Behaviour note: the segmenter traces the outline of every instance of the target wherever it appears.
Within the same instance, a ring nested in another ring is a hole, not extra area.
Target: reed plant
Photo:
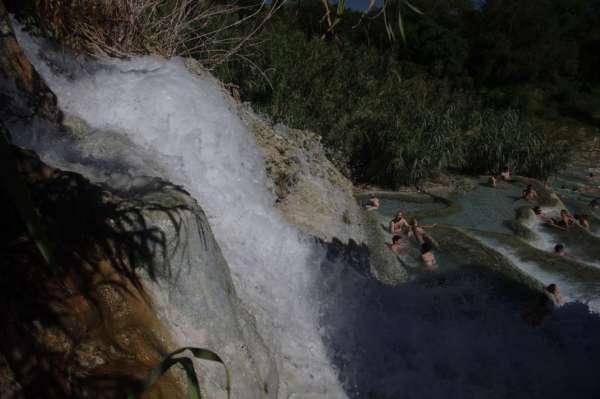
[[[79,52],[120,57],[153,54],[165,57],[182,56],[193,56],[208,67],[220,64],[230,57],[238,53],[241,49],[273,14],[278,7],[267,7],[259,0],[247,3],[185,0],[25,0],[17,6],[18,15],[32,28]],[[242,25],[246,29],[238,29]]]
[[[565,165],[571,154],[570,146],[563,142],[557,140],[542,131],[540,127],[529,121],[524,120],[518,112],[514,110],[499,111],[488,110],[486,111],[473,113],[474,123],[479,134],[474,135],[466,144],[465,170],[477,173],[497,173],[504,167],[508,167],[520,174],[537,178],[546,179]]]

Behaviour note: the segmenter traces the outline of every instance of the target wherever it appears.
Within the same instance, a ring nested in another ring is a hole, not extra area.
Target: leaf
[[[345,10],[345,0],[338,0],[337,11],[337,16],[339,17],[343,15]]]
[[[402,40],[406,45],[406,37],[404,27],[403,20],[401,12],[401,7],[399,4],[398,9],[398,21],[399,29],[401,36]]]
[[[413,5],[408,1],[404,0],[403,3],[404,4],[408,7],[414,12],[417,14],[421,15],[425,15],[424,14],[420,9]]]
[[[387,6],[384,4],[383,10],[384,24],[389,40],[394,41],[395,39],[395,35],[387,16]]]
[[[376,0],[370,0],[369,3],[369,4],[365,12],[365,14],[370,12],[373,8],[375,6]]]
[[[178,358],[174,357],[185,351],[190,351],[195,358],[217,362],[223,364],[226,374],[226,385],[227,397],[231,398],[231,378],[229,370],[221,358],[214,352],[207,349],[192,347],[183,347],[173,352],[163,359],[157,366],[152,369],[142,384],[140,393],[147,391],[161,376],[173,366],[177,364],[181,365],[185,372],[188,389],[187,399],[201,399],[201,395],[197,376],[191,359],[187,357],[182,357]],[[132,393],[126,398],[131,399],[135,399],[136,395]]]

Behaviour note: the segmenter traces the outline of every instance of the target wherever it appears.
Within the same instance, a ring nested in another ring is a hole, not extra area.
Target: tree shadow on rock
[[[9,199],[0,190],[0,204],[4,210],[4,226],[0,233],[2,273],[0,277],[0,312],[4,326],[0,331],[0,348],[27,397],[65,398],[88,397],[123,397],[127,392],[138,389],[141,379],[168,351],[168,339],[159,322],[141,282],[139,273],[142,269],[153,279],[160,273],[170,273],[168,255],[173,246],[184,245],[180,238],[182,213],[191,210],[186,201],[142,201],[134,198],[123,199],[100,187],[92,184],[80,175],[56,170],[44,165],[35,154],[13,148],[20,177],[27,183],[51,242],[59,269],[53,272],[45,262]],[[179,386],[172,377],[167,376],[154,391],[153,397],[179,397]],[[158,214],[172,226],[175,242],[168,243],[164,231],[148,221],[148,213]],[[177,192],[182,190],[165,182],[156,181],[148,190]]]

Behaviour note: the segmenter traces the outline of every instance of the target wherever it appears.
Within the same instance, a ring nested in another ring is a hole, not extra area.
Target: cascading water
[[[280,398],[296,394],[333,398],[345,396],[326,354],[318,328],[318,305],[314,300],[314,284],[319,263],[324,253],[312,240],[287,224],[273,207],[274,199],[269,191],[263,164],[252,135],[243,124],[215,81],[192,74],[181,59],[165,60],[152,57],[124,60],[105,59],[97,62],[78,62],[51,52],[42,52],[40,44],[26,35],[17,25],[17,36],[28,57],[56,95],[62,110],[87,122],[92,128],[123,133],[141,148],[146,158],[153,157],[158,165],[152,172],[186,188],[202,205],[231,270],[238,294],[258,320],[259,330],[275,353],[280,369]],[[57,145],[38,145],[36,149],[41,156],[60,160],[63,149]],[[103,158],[112,159],[106,166],[110,168],[118,164],[113,154],[103,154]],[[72,64],[68,74],[57,72],[57,66]],[[134,164],[136,155],[124,153],[117,156],[130,158],[126,165]]]

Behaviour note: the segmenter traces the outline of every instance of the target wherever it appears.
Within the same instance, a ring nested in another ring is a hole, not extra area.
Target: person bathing
[[[389,229],[390,233],[395,234],[407,234],[410,227],[409,223],[404,217],[402,212],[398,212],[394,218],[389,222]]]
[[[512,179],[512,174],[510,168],[507,166],[505,166],[500,174],[501,179],[505,181],[511,181]]]
[[[379,209],[380,204],[379,200],[374,194],[370,194],[369,199],[366,205],[365,204],[365,209],[368,211],[373,211]]]
[[[545,288],[546,293],[548,296],[552,301],[555,306],[559,306],[563,304],[563,299],[561,295],[559,287],[555,284],[554,283],[549,285]]]
[[[583,214],[579,215],[575,215],[575,219],[578,220],[580,226],[587,230],[591,230],[590,229],[589,219],[587,214]]]
[[[532,202],[537,199],[537,194],[535,190],[534,191],[533,186],[532,184],[528,184],[525,190],[524,189],[521,195],[521,199],[525,200],[529,202]]]
[[[404,247],[402,243],[402,237],[398,235],[394,235],[392,238],[392,243],[389,247],[394,253],[399,254],[401,253]]]
[[[568,255],[564,248],[565,247],[561,244],[556,244],[554,248],[554,253],[560,256],[566,256]]]
[[[552,219],[554,223],[558,226],[567,228],[568,227],[572,225],[575,221],[575,219],[566,211],[568,210],[562,209],[560,213],[560,217],[557,219]]]
[[[422,244],[425,242],[424,238],[425,234],[424,230],[420,227],[419,228],[417,219],[413,218],[410,223],[410,228],[408,232],[408,236],[409,238],[413,237],[417,243]]]
[[[433,253],[433,244],[429,240],[421,244],[421,259],[425,265],[426,270],[432,270],[436,268],[437,264],[436,258]]]
[[[554,224],[554,221],[549,217],[545,215],[544,214],[540,206],[536,206],[532,208],[532,209],[534,213],[538,219],[545,223],[552,224]]]

